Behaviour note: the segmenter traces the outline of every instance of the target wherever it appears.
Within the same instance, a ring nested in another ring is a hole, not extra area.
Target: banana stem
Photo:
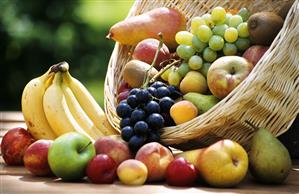
[[[57,71],[64,72],[65,72],[69,70],[69,64],[67,62],[63,61],[64,62],[61,62],[52,66],[51,69],[50,73],[54,72],[55,73],[59,72]]]
[[[148,85],[149,81],[150,77],[149,79],[149,74],[151,70],[155,64],[159,53],[163,45],[163,36],[161,32],[159,33],[158,34],[159,38],[160,38],[158,47],[155,54],[154,58],[149,69],[147,71],[146,69],[145,75],[142,86],[142,88],[146,88]]]

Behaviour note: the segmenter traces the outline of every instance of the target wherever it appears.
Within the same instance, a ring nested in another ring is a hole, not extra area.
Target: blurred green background
[[[1,85],[0,110],[21,110],[21,95],[24,87],[31,79],[41,75],[46,72],[51,65],[63,61],[67,61],[70,65],[70,71],[73,76],[77,78],[86,86],[103,108],[103,87],[107,67],[114,45],[114,41],[105,38],[111,26],[115,23],[124,19],[133,3],[133,0],[52,0],[0,0],[0,37]]]

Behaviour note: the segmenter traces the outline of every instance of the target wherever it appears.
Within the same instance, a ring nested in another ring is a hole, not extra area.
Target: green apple
[[[83,135],[79,133],[75,132],[71,132],[62,135],[56,139],[54,141],[50,147],[48,154],[48,162],[51,169],[54,174],[58,177],[65,181],[75,181],[80,179],[85,176],[85,170],[89,161],[94,157],[96,153],[95,148],[93,144],[90,139]]]

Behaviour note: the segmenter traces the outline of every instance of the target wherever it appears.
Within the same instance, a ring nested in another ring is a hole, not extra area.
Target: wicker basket
[[[227,138],[237,141],[248,149],[254,131],[243,121],[248,120],[257,126],[265,127],[277,136],[288,130],[299,111],[299,1],[296,0],[289,12],[282,29],[267,52],[255,67],[249,76],[234,90],[225,98],[207,112],[188,122],[177,126],[163,128],[161,132],[161,137],[162,143],[181,149],[188,149],[206,146],[220,139]],[[224,1],[206,0],[165,0],[147,1],[136,1],[130,11],[128,17],[141,14],[154,8],[163,6],[174,7],[184,13],[187,18],[189,27],[191,18],[211,11],[213,7],[220,6],[231,9],[238,9],[244,7],[248,8],[252,13],[260,11],[276,11],[280,9],[282,5],[289,1],[285,0],[250,0],[244,1],[228,0]],[[115,128],[119,129],[119,123],[120,119],[116,113],[116,88],[122,80],[122,73],[124,65],[130,60],[127,54],[134,48],[116,43],[109,64],[105,82],[105,110],[108,116],[109,121]]]

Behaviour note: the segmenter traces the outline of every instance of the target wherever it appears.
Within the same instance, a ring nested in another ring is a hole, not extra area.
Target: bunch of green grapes
[[[238,14],[234,15],[227,13],[225,9],[221,7],[215,7],[210,14],[208,13],[201,16],[194,17],[191,21],[191,31],[181,31],[176,34],[175,39],[179,45],[176,50],[177,55],[184,61],[179,67],[171,68],[161,77],[170,84],[177,86],[182,78],[191,70],[199,71],[206,76],[207,70],[211,63],[221,56],[236,55],[245,51],[250,45],[249,34],[247,25],[247,21],[250,14],[246,8],[243,8],[239,10]]]

